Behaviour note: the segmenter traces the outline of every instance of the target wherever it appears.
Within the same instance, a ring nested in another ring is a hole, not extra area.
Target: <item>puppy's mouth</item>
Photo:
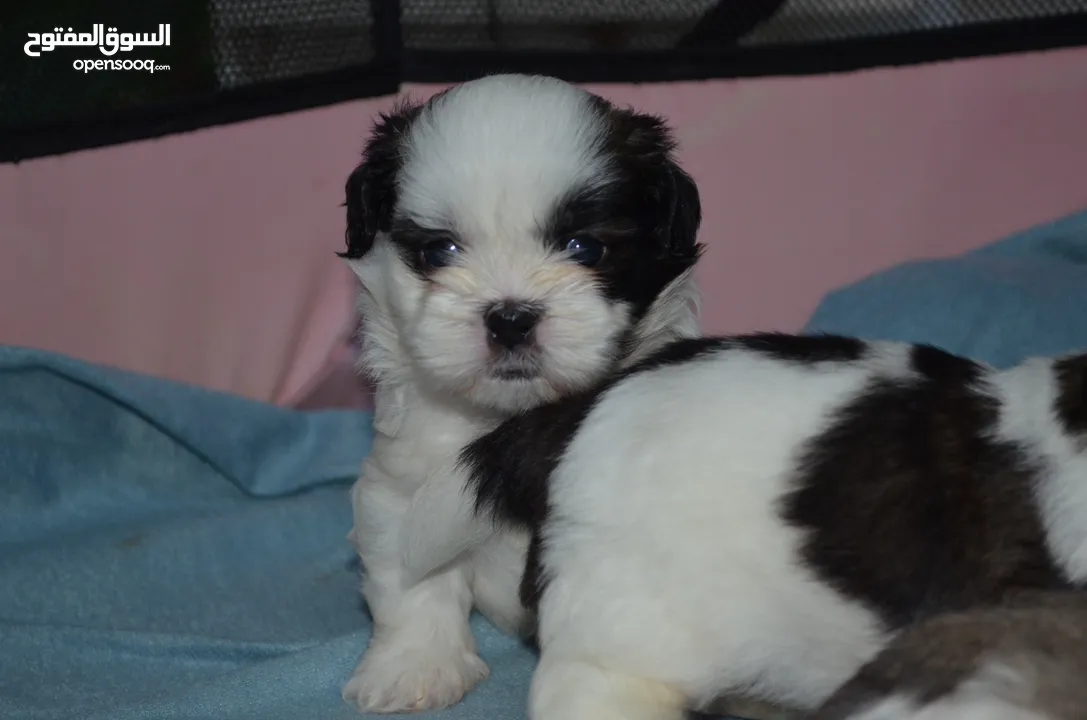
[[[534,379],[539,375],[539,371],[523,369],[497,369],[492,372],[493,376],[499,379],[509,381],[526,381]]]
[[[530,381],[539,377],[542,370],[541,363],[534,353],[527,353],[523,352],[517,352],[507,353],[491,361],[490,372],[491,376],[500,380],[512,382]]]

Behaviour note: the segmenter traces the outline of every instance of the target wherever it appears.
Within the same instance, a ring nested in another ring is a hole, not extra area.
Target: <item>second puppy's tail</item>
[[[808,720],[1084,720],[1087,716],[1087,596],[1072,591],[1030,594],[1002,607],[979,609],[940,615],[904,630],[891,644],[844,685]]]

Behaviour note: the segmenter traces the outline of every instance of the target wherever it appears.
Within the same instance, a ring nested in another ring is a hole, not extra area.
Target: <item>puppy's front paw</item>
[[[385,713],[413,712],[445,708],[457,702],[479,682],[488,676],[489,668],[477,654],[465,648],[441,652],[433,648],[406,648],[377,643],[367,651],[343,690],[343,698],[362,712]]]

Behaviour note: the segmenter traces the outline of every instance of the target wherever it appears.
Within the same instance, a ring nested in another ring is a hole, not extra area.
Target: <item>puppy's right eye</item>
[[[447,238],[442,238],[429,241],[420,249],[420,256],[423,263],[426,267],[433,268],[441,268],[450,265],[454,260],[460,249],[453,241]]]
[[[574,261],[586,267],[591,268],[599,264],[605,255],[605,247],[599,240],[586,236],[579,236],[570,239],[566,246],[566,250]]]

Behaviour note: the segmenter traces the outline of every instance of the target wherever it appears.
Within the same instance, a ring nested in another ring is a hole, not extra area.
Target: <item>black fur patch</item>
[[[921,376],[930,382],[938,382],[943,388],[959,387],[964,390],[969,389],[981,378],[985,370],[983,366],[973,361],[950,353],[934,346],[925,344],[913,345],[910,352],[911,367]]]
[[[664,346],[638,362],[623,373],[624,377],[672,365],[687,363],[713,354],[729,347],[731,343],[730,339],[705,337],[703,338],[687,338],[674,341]]]
[[[736,344],[779,360],[809,364],[824,362],[852,362],[862,359],[869,347],[864,341],[851,337],[826,334],[799,335],[780,333],[756,333],[736,338]]]
[[[574,435],[599,398],[600,390],[582,393],[513,417],[494,430],[471,443],[461,451],[460,462],[470,471],[469,490],[475,492],[477,513],[491,515],[496,521],[530,529],[533,535],[521,587],[521,600],[529,610],[535,610],[540,590],[539,540],[538,531],[545,522],[547,513],[549,479]]]
[[[797,489],[786,498],[781,511],[786,521],[807,531],[804,558],[818,573],[842,591],[875,609],[889,627],[897,628],[939,612],[997,602],[1010,591],[1021,588],[1061,588],[1067,586],[1046,546],[1045,530],[1031,494],[1037,471],[1025,451],[1013,444],[992,439],[988,433],[998,420],[998,403],[977,386],[983,367],[926,345],[912,351],[912,365],[918,378],[878,381],[843,408],[830,429],[811,441],[800,459]]]
[[[544,229],[548,245],[562,245],[576,235],[589,235],[601,241],[607,249],[603,261],[593,269],[605,294],[611,299],[630,303],[635,320],[641,318],[666,286],[695,265],[703,249],[696,239],[701,219],[700,197],[694,181],[673,160],[675,142],[663,119],[618,108],[593,95],[592,101],[606,127],[606,140],[603,149],[609,160],[611,177],[602,185],[571,189],[571,194],[559,203]]]
[[[344,258],[355,259],[363,257],[372,248],[377,232],[387,232],[391,226],[396,203],[396,179],[402,165],[401,144],[411,125],[423,109],[422,105],[407,102],[399,104],[390,114],[380,114],[365,148],[362,161],[349,176],[345,187],[347,216],[346,239],[347,251],[337,255]]]
[[[1058,386],[1058,396],[1055,410],[1066,432],[1074,436],[1080,436],[1087,442],[1087,353],[1060,359],[1055,364]]]
[[[534,531],[531,535],[528,549],[526,555],[526,562],[519,590],[520,604],[534,614],[538,612],[539,605],[545,586],[545,579],[542,574],[542,562],[541,558],[542,544],[542,538],[539,531]]]
[[[810,335],[793,335],[782,333],[767,332],[733,336],[690,338],[672,342],[633,366],[625,375],[692,361],[732,347],[741,347],[782,361],[806,364],[824,362],[849,362],[861,360],[869,347],[864,341],[853,338],[826,334]]]
[[[673,158],[677,142],[662,118],[611,106],[606,114],[610,126],[608,149],[625,183],[630,199],[644,208],[644,218],[653,224],[654,233],[659,243],[659,259],[664,263],[688,268],[693,264],[701,250],[696,238],[701,221],[700,197],[694,180],[677,165]]]

